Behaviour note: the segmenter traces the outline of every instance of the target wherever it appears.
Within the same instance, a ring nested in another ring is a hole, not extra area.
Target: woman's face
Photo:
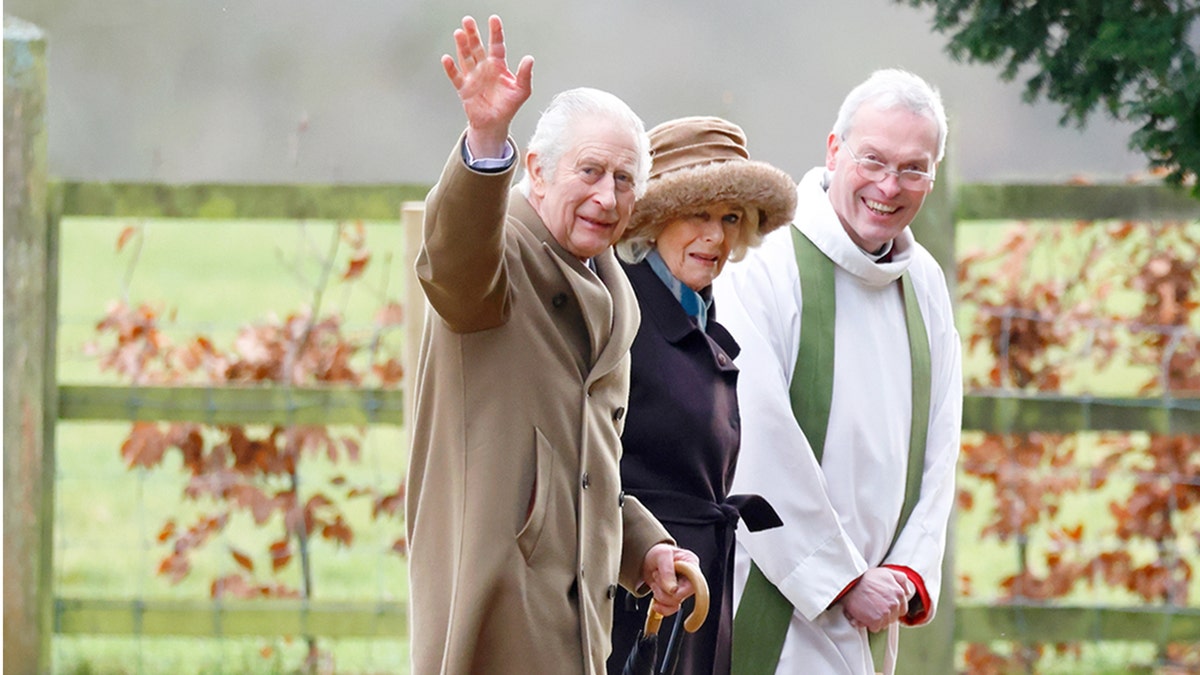
[[[742,235],[742,222],[745,217],[744,210],[739,205],[728,203],[717,203],[698,208],[695,212],[669,221],[656,239],[656,249],[674,276],[693,290],[698,292],[709,286],[722,270],[732,250],[737,246]]]

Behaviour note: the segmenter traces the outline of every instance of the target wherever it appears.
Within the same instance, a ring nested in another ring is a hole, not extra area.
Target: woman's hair
[[[575,121],[585,117],[598,116],[610,119],[626,126],[635,138],[637,159],[634,177],[634,195],[639,198],[645,191],[651,166],[650,143],[643,122],[624,101],[610,93],[591,88],[582,87],[563,91],[555,96],[540,117],[525,152],[536,154],[538,165],[547,180],[553,180],[559,161],[570,146]],[[530,196],[531,178],[527,168],[517,186],[526,197]]]
[[[656,247],[656,240],[669,221],[660,221],[647,228],[624,239],[616,244],[616,252],[621,259],[630,264],[638,264]],[[740,236],[737,245],[730,250],[729,261],[736,261],[744,257],[749,248],[760,244],[762,237],[759,226],[760,215],[757,209],[746,209],[740,223]],[[703,210],[703,205],[696,210]]]
[[[880,109],[885,110],[901,106],[914,113],[927,116],[936,122],[938,129],[938,147],[935,161],[941,161],[944,155],[947,133],[947,120],[940,94],[919,76],[900,69],[885,69],[875,71],[869,78],[851,90],[842,103],[831,132],[839,139],[844,140],[850,132],[853,118],[863,104],[869,102]]]

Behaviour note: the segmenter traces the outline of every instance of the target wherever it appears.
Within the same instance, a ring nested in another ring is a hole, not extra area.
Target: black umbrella
[[[693,610],[685,620],[676,619],[666,655],[657,673],[672,673],[674,669],[674,660],[677,655],[682,636],[678,634],[680,625],[689,633],[696,632],[705,621],[709,607],[709,593],[706,580],[698,567],[691,563],[676,560],[675,570],[690,580],[695,590],[695,602]],[[636,642],[623,668],[623,675],[654,675],[658,650],[658,631],[664,616],[656,610],[655,603],[651,601],[645,625]]]

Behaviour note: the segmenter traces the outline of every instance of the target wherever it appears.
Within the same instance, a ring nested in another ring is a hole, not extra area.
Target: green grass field
[[[85,346],[96,338],[95,326],[112,300],[151,304],[165,317],[162,328],[173,341],[183,341],[202,333],[227,347],[241,326],[274,314],[294,312],[311,301],[321,269],[313,258],[330,252],[334,225],[314,222],[300,228],[293,222],[136,221],[75,218],[65,221],[62,229],[59,349],[59,380],[65,383],[115,382],[113,374],[100,372]],[[231,550],[252,552],[257,571],[268,568],[265,541],[279,536],[281,526],[262,530],[240,521],[196,558],[194,572],[178,586],[153,573],[166,550],[155,538],[169,514],[179,518],[213,509],[211,504],[179,503],[185,480],[177,460],[152,471],[124,469],[118,449],[128,426],[120,423],[61,423],[58,427],[55,542],[55,595],[64,596],[136,598],[206,598],[210,579],[236,570]],[[217,639],[109,638],[57,636],[53,645],[53,668],[55,673],[297,673],[306,649],[301,641],[280,639]],[[404,531],[400,521],[373,522],[364,502],[346,506],[357,536],[352,548],[344,551],[320,540],[314,544],[314,597],[319,599],[400,600],[406,599],[404,560],[388,550],[389,542]],[[322,307],[341,313],[353,333],[368,334],[373,313],[384,298],[402,298],[408,266],[400,252],[401,232],[396,224],[367,224],[367,239],[373,261],[360,284],[333,283],[323,296]],[[958,574],[970,578],[969,600],[986,602],[1000,596],[999,581],[1018,570],[1016,546],[977,536],[988,515],[990,497],[986,486],[977,486],[976,508],[960,513],[956,549]],[[319,485],[335,473],[345,473],[349,482],[387,488],[402,480],[405,464],[402,429],[374,426],[366,434],[361,462],[348,468],[314,460],[306,469],[306,485]],[[323,642],[325,660],[319,672],[407,674],[407,649],[403,635],[391,640]],[[1151,660],[1153,646],[1109,644],[1088,647],[1086,666],[1072,657],[1045,658],[1040,673],[1128,673],[1127,664]],[[1105,494],[1079,494],[1065,502],[1057,520],[1067,524],[1106,510]],[[1079,591],[1072,600],[1131,604],[1128,593],[1096,587]],[[997,228],[967,231],[961,250],[997,238]],[[143,227],[144,239],[116,251],[119,234],[129,225]],[[297,586],[299,577],[294,564],[278,581]],[[1028,545],[1039,550],[1051,545],[1048,536],[1035,536]],[[1086,450],[1078,458],[1078,471],[1086,471],[1090,461]],[[336,269],[343,269],[346,252],[341,248]],[[1120,382],[1126,373],[1104,373]],[[1200,590],[1193,579],[1192,598]]]

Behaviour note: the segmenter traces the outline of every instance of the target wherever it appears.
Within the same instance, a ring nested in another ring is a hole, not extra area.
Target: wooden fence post
[[[934,620],[930,624],[915,630],[902,630],[897,668],[897,675],[923,675],[955,672],[955,570],[954,557],[957,512],[952,510],[943,565],[940,598]],[[926,199],[921,211],[911,227],[916,238],[932,254],[943,268],[952,300],[956,294],[955,219],[954,186],[951,179],[952,166],[944,159],[932,192]]]
[[[405,339],[404,356],[404,436],[406,440],[406,454],[411,449],[413,413],[415,409],[413,387],[423,328],[425,299],[417,278],[414,265],[422,243],[424,202],[415,201],[403,203],[401,223],[404,246],[404,264],[406,268],[406,282],[404,304]]]
[[[50,644],[53,633],[52,559],[53,547],[54,427],[56,420],[55,343],[57,251],[56,218],[50,213],[46,163],[45,101],[46,84],[45,40],[41,31],[31,24],[4,16],[4,177],[3,256],[4,297],[3,320],[4,416],[3,420],[4,620],[3,670],[7,673],[50,673]]]

